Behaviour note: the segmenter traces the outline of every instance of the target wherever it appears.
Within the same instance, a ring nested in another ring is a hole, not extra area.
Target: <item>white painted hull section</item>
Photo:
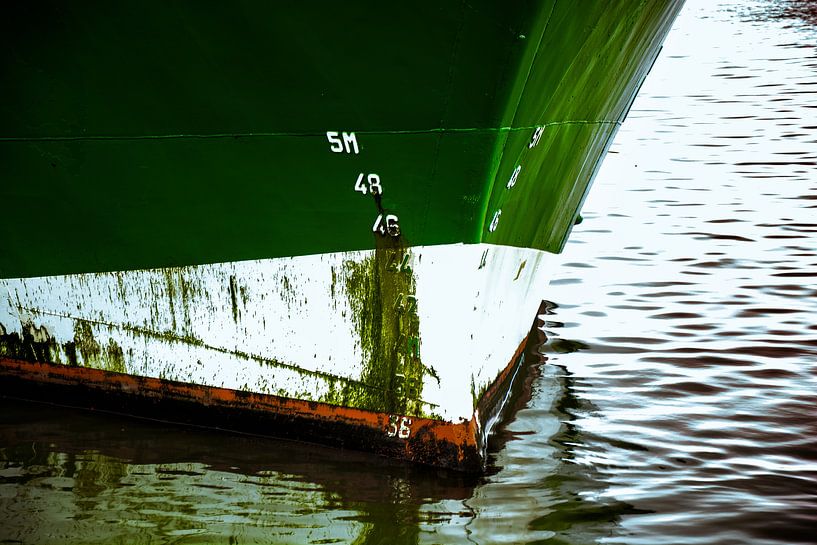
[[[56,340],[51,356],[56,363],[69,363],[62,345],[78,340],[77,364],[137,375],[319,401],[345,381],[361,382],[367,357],[355,324],[354,294],[348,291],[349,264],[373,259],[374,250],[163,269],[0,280],[0,334],[29,333],[35,341]],[[472,383],[477,391],[491,383],[505,367],[530,328],[549,281],[551,255],[541,251],[483,244],[467,245],[460,244],[409,248],[419,323],[420,360],[437,375],[425,374],[422,392],[424,411],[446,420],[470,419],[474,409]]]

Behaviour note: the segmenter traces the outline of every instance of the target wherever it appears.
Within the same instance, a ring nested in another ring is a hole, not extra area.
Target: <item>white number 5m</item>
[[[347,132],[327,131],[326,134],[328,140],[331,145],[329,150],[335,153],[350,153],[359,154],[359,149],[355,134],[354,132]]]

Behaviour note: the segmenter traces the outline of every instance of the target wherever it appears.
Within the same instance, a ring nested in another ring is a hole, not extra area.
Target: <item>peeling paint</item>
[[[4,372],[0,377],[3,386],[19,392],[26,397],[47,390],[49,398],[71,405],[87,406],[164,420],[171,418],[175,421],[322,443],[360,450],[373,451],[382,455],[456,470],[474,472],[483,470],[479,438],[476,433],[478,426],[474,421],[453,423],[413,417],[412,435],[408,439],[383,437],[389,421],[389,415],[359,409],[230,389],[165,381],[161,379],[109,373],[103,370],[0,359]],[[49,380],[41,383],[36,376],[47,375]]]
[[[237,284],[235,275],[231,275],[229,278],[229,290],[231,302],[232,314],[234,322],[238,324],[238,319],[239,313],[237,301]]]
[[[22,335],[14,331],[10,332],[0,324],[0,355],[35,362],[49,362],[60,363],[60,347],[44,326],[35,326],[32,322],[27,322],[22,325]]]
[[[91,326],[87,321],[77,320],[74,324],[74,342],[79,352],[85,366],[93,366],[89,364],[99,361],[99,357],[101,353],[101,347],[94,337]]]
[[[21,324],[22,335],[14,331],[8,332],[4,326],[0,326],[0,355],[24,361],[43,363],[65,364],[75,367],[79,365],[123,373],[127,372],[123,350],[111,337],[103,348],[95,338],[91,324],[85,321],[79,320],[74,323],[74,339],[61,344],[43,325],[38,326],[29,321]]]
[[[111,338],[109,340],[105,350],[104,369],[115,372],[124,373],[127,371],[123,352],[120,346]]]
[[[170,315],[173,326],[172,325],[173,331],[177,329],[176,315],[175,302],[174,302],[176,294],[175,285],[171,269],[162,269],[166,284],[166,292],[169,303],[170,311]]]

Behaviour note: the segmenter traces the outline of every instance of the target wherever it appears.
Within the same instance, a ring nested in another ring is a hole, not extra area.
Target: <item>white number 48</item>
[[[354,186],[355,190],[365,195],[370,191],[373,195],[382,194],[383,191],[380,178],[377,174],[372,173],[367,176],[363,173],[360,173]],[[368,185],[363,181],[365,176]]]

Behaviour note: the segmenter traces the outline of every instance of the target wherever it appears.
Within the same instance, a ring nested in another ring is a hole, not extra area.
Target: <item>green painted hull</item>
[[[34,2],[6,7],[0,26],[0,199],[4,213],[0,279],[202,264],[375,248],[378,238],[371,229],[379,213],[397,214],[404,243],[410,246],[482,242],[560,252],[600,163],[683,1],[549,1],[537,2],[421,2],[397,6],[374,2],[342,3],[314,2],[165,3]],[[332,153],[327,131],[355,132],[360,153]],[[383,185],[382,202],[354,190],[359,173],[378,173]],[[508,184],[516,167],[522,167],[511,189]],[[530,147],[539,126],[538,144]]]

